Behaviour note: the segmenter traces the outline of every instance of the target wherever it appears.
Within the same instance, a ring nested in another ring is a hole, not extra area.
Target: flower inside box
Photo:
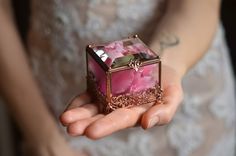
[[[88,45],[86,49],[87,65],[87,85],[88,91],[92,96],[94,100],[98,103],[100,108],[103,112],[108,113],[116,109],[121,108],[128,108],[139,105],[143,104],[154,103],[160,101],[162,92],[161,89],[161,64],[160,57],[150,49],[135,35],[135,36],[127,38],[122,40],[111,42],[107,44],[100,44]]]

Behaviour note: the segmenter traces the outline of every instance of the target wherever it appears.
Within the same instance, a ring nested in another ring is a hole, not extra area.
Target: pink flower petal
[[[134,74],[136,72],[133,70],[127,70],[125,71],[121,71],[113,74],[112,79],[112,91],[114,94],[118,94],[126,92],[130,87],[134,78]]]
[[[106,77],[102,77],[104,78],[100,79],[99,83],[98,81],[98,86],[101,92],[105,95],[106,95]]]
[[[156,69],[156,64],[151,64],[153,65],[149,65],[142,67],[141,71],[142,69],[142,76],[150,76],[154,74]]]
[[[111,82],[112,88],[112,94],[114,95],[126,93],[131,92],[136,92],[144,90],[154,86],[156,81],[154,77],[156,69],[156,65],[150,65],[142,67],[136,72],[135,70],[128,70],[117,72],[112,74]],[[140,53],[141,51],[150,55],[154,55],[153,54],[147,47],[140,43],[136,43],[132,45],[125,47],[124,46],[122,41],[115,41],[105,46],[103,50],[106,52],[109,57],[105,62],[109,66],[115,59],[119,57],[123,57],[124,55]],[[104,72],[100,66],[93,60],[89,62],[89,66],[91,70],[94,74],[96,78],[100,91],[104,94],[106,94],[106,76]]]
[[[144,90],[145,90],[154,86],[155,85],[155,81],[153,77],[149,76],[145,76],[143,77],[142,78],[141,73],[137,73],[139,74],[135,74],[135,76],[134,81],[133,81],[131,86],[129,90],[129,92],[133,92],[131,93],[138,92]]]
[[[103,70],[94,59],[90,59],[88,62],[89,69],[94,75],[96,79],[96,81],[98,81],[103,77],[105,76],[105,72]]]
[[[116,58],[124,56],[123,53],[124,50],[123,43],[122,41],[117,41],[113,42],[106,46],[105,47],[104,49],[108,55],[112,60],[116,59]]]
[[[115,95],[123,93],[126,93],[129,89],[133,81],[134,77],[134,75],[135,71],[133,70],[125,70],[127,71],[123,71],[117,72],[112,74],[112,94]],[[100,79],[99,84],[100,91],[103,93],[106,93],[106,78],[102,79]]]

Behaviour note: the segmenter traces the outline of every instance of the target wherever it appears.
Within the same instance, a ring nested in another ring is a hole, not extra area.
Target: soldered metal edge
[[[98,46],[95,44],[88,44],[86,48],[86,52],[88,52],[93,59],[98,63],[105,72],[107,72],[107,71],[111,73],[120,71],[124,70],[128,70],[133,68],[128,65],[120,66],[112,68],[113,67],[108,67],[100,58],[95,52],[94,53],[93,47]],[[153,59],[141,62],[140,68],[141,67],[147,65],[155,64],[161,62],[160,56],[158,55],[151,49],[139,38],[137,34],[132,36],[131,36],[127,38],[122,39],[124,40],[132,38],[138,39],[139,41],[140,42],[154,54],[155,54],[156,58],[153,58]],[[101,45],[105,45],[107,44],[103,44]]]
[[[159,83],[155,83],[157,84],[153,87],[139,92],[133,93],[129,93],[118,95],[110,96],[110,101],[107,100],[107,96],[103,95],[98,89],[95,81],[90,72],[87,77],[88,90],[91,95],[93,95],[95,101],[96,100],[98,102],[98,106],[101,112],[105,113],[106,114],[111,112],[117,109],[122,108],[130,108],[135,106],[139,106],[144,104],[155,103],[162,103],[162,98],[163,92],[161,88]]]

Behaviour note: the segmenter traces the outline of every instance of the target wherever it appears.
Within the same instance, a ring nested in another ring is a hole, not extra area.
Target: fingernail
[[[159,117],[157,116],[155,116],[151,118],[148,124],[147,128],[150,128],[156,125],[159,121]]]

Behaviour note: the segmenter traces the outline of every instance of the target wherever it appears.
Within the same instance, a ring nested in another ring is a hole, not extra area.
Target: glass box
[[[92,96],[95,101],[103,112],[108,113],[116,109],[121,108],[128,108],[139,105],[158,102],[161,98],[162,93],[161,88],[161,61],[159,56],[145,45],[139,38],[136,34],[135,36],[131,37],[125,39],[104,44],[96,44],[88,45],[86,49],[87,69],[87,85],[88,91]]]

